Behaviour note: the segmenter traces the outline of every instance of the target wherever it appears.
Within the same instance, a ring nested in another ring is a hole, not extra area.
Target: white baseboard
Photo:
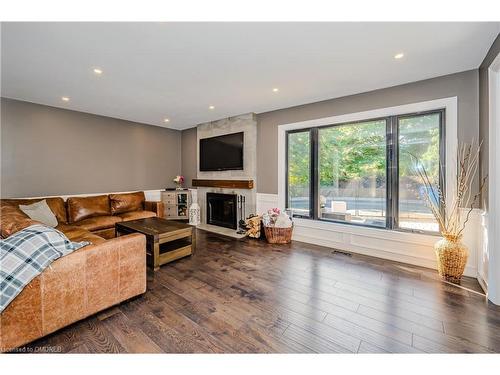
[[[428,235],[371,228],[335,223],[321,222],[303,219],[295,219],[293,240],[342,250],[415,265],[433,269],[437,269],[433,245],[440,237]],[[470,252],[469,259],[464,273],[466,276],[477,277],[478,273],[478,251],[480,228],[481,210],[474,210],[471,216],[470,222],[464,237],[464,241]],[[273,207],[279,207],[277,194],[265,194],[257,193],[257,212],[260,214]]]
[[[483,279],[482,275],[478,274],[477,279],[481,287],[486,294],[487,294],[488,289],[488,285],[484,278]]]

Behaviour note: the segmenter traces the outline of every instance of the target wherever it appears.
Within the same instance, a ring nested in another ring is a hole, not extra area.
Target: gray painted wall
[[[182,131],[182,163],[181,174],[185,177],[186,181],[185,186],[192,186],[192,179],[197,178],[197,128],[195,127]]]
[[[478,126],[478,69],[464,72],[369,92],[300,106],[263,113],[257,115],[258,129],[257,193],[266,193],[277,194],[278,185],[277,170],[278,149],[277,130],[278,125],[320,118],[418,102],[441,98],[458,96],[458,128],[459,141],[471,141],[474,137],[477,141],[479,135]]]
[[[1,103],[1,197],[22,197],[52,195],[61,195],[118,191],[156,189],[172,185],[171,179],[181,171],[181,131],[173,130],[100,116],[2,98]]]
[[[186,177],[188,187],[196,174],[196,127],[182,132],[99,116],[6,99],[2,99],[2,138],[1,187],[3,197],[70,194],[142,189],[153,189],[169,186],[174,175],[181,173]],[[258,114],[257,171],[257,192],[277,194],[277,126],[283,124],[404,104],[453,96],[458,96],[459,140],[466,141],[479,137],[479,70],[474,70],[345,97]],[[483,128],[480,137],[487,139]],[[498,37],[494,45],[498,45]]]
[[[480,173],[481,179],[488,174],[489,132],[489,94],[488,69],[496,57],[500,52],[500,35],[498,35],[482,63],[479,69],[479,136],[483,141],[482,151],[480,155]],[[482,197],[483,207],[488,207],[488,193],[487,189],[483,192]]]

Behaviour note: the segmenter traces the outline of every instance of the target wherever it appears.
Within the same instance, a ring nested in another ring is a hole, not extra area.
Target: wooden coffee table
[[[147,243],[146,247],[147,255],[147,264],[152,267],[155,271],[162,265],[183,257],[188,256],[193,254],[196,246],[196,238],[195,231],[192,226],[182,223],[163,219],[163,218],[154,217],[117,223],[115,225],[117,236],[133,233],[141,233],[145,235]]]

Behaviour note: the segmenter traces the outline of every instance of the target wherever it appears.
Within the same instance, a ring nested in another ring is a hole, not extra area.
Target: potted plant
[[[456,185],[451,193],[451,197],[446,197],[446,192],[430,178],[425,168],[418,158],[412,155],[417,173],[424,187],[421,192],[427,204],[438,223],[442,237],[434,246],[439,274],[444,280],[456,283],[460,282],[466,265],[469,253],[467,248],[462,242],[463,233],[468,223],[473,209],[479,201],[479,197],[485,186],[487,176],[481,180],[479,189],[476,193],[472,192],[472,186],[478,170],[481,144],[476,144],[472,141],[472,144],[461,144],[457,153],[458,165]]]

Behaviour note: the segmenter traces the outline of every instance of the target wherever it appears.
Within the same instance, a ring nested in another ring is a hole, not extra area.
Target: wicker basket
[[[437,259],[438,269],[439,275],[445,280],[454,283],[459,283],[463,274],[469,253],[467,247],[462,244],[458,239],[450,239],[445,237],[437,242],[434,247]]]
[[[266,238],[268,243],[275,244],[286,244],[291,242],[291,240],[293,229],[293,223],[291,228],[282,228],[276,227],[264,226],[264,230]]]

